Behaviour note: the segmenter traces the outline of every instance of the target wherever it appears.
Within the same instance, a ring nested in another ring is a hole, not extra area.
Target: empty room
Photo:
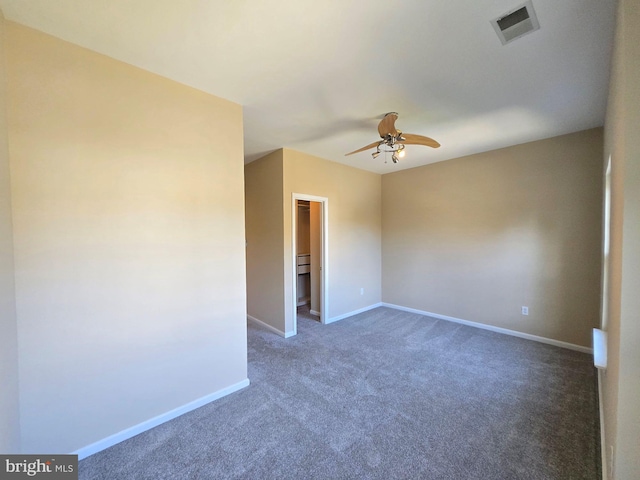
[[[640,7],[635,0],[355,1],[176,2],[168,0],[0,0],[0,478],[32,478],[52,473],[68,479],[348,479],[637,479],[640,475],[640,136]]]

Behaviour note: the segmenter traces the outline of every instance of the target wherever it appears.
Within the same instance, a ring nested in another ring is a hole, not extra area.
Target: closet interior
[[[301,200],[297,200],[296,210],[297,216],[296,226],[297,230],[296,235],[296,298],[298,309],[298,314],[310,315],[315,320],[319,320],[320,312],[320,293],[321,263],[322,206],[320,202]]]

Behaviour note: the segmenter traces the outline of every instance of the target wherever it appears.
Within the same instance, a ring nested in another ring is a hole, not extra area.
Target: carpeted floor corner
[[[307,315],[299,315],[297,336],[285,339],[249,323],[249,387],[164,424],[79,462],[80,479],[492,479],[599,479],[600,464],[596,376],[590,355],[388,308],[379,308],[329,325],[322,325]]]

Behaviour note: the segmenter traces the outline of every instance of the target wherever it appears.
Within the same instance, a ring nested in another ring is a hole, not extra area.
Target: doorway
[[[293,194],[292,230],[293,276],[293,303],[294,333],[297,334],[298,321],[317,321],[321,323],[326,323],[327,301],[327,240],[328,198],[318,197],[302,194]]]

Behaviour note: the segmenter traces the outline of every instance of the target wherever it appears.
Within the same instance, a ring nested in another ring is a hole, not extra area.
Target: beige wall
[[[19,344],[22,443],[24,452],[69,452],[195,400],[246,380],[246,318],[243,199],[243,148],[241,107],[16,24],[8,24],[8,105]]]
[[[284,211],[285,315],[287,332],[293,331],[292,292],[293,273],[292,268],[291,202],[293,193],[312,195],[329,198],[328,231],[329,236],[328,275],[328,291],[329,305],[326,317],[328,321],[343,315],[380,302],[381,255],[381,237],[380,213],[381,205],[381,176],[284,148],[284,182],[283,201]],[[360,288],[364,288],[364,295],[360,294]]]
[[[247,275],[248,313],[288,336],[294,333],[293,289],[292,220],[292,194],[297,193],[329,198],[329,228],[328,291],[329,307],[326,317],[328,321],[348,313],[380,302],[380,277],[381,273],[380,250],[380,175],[360,170],[287,149],[282,149],[245,166],[247,217]],[[275,193],[279,194],[278,201],[273,200]],[[360,288],[364,288],[364,294],[360,295]]]
[[[17,343],[17,332],[14,281],[13,237],[11,207],[11,195],[7,138],[6,105],[5,31],[5,20],[0,10],[0,333],[0,383],[1,387],[0,400],[0,453],[16,453],[20,450],[19,419],[18,362]]]
[[[284,246],[282,233],[283,227],[282,191],[283,187],[283,151],[279,150],[245,166],[246,237],[247,241],[246,253],[247,275],[247,309],[249,315],[271,326],[284,334],[285,330],[284,317],[284,280],[283,252]]]
[[[605,437],[606,469],[610,479],[625,480],[637,479],[640,471],[640,379],[640,144],[640,61],[640,7],[636,1],[620,0],[618,5],[617,26],[605,131],[605,162],[611,157],[612,177],[611,246],[609,255],[607,308],[603,322],[608,334],[608,364],[606,372],[601,376],[603,381]]]
[[[297,254],[310,253],[310,208],[300,206],[300,201],[299,204],[297,211],[298,211],[297,224]]]
[[[389,303],[590,347],[591,328],[598,325],[600,276],[600,246],[602,186],[602,129],[595,129],[420,167],[383,176],[383,301]],[[521,315],[521,306],[529,306],[529,316]]]

